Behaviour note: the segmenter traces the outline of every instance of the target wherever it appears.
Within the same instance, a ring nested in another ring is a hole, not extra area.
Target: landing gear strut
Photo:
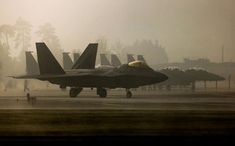
[[[132,96],[132,92],[128,89],[126,89],[126,96],[127,98],[131,98]]]
[[[98,95],[102,98],[106,97],[107,96],[107,92],[106,89],[102,88],[97,88],[97,95]]]
[[[77,88],[71,88],[70,91],[70,97],[77,97],[77,95],[81,92],[83,88],[79,88],[81,87]]]

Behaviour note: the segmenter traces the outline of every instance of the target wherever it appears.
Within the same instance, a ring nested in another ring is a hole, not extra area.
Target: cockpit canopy
[[[144,68],[149,68],[149,67],[145,62],[139,61],[134,61],[129,63],[128,64],[129,67]]]

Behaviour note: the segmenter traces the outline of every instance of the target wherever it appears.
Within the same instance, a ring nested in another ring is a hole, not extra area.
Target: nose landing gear
[[[107,92],[106,89],[102,88],[97,88],[97,96],[98,94],[101,98],[105,98],[107,96]]]
[[[131,98],[132,96],[132,92],[128,89],[126,89],[126,96],[127,98]]]

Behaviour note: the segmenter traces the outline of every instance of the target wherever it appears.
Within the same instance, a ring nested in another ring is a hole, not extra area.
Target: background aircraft
[[[127,62],[129,63],[135,61],[135,57],[134,59],[133,54],[127,54]]]
[[[65,70],[69,70],[73,68],[72,67],[74,63],[69,55],[69,53],[67,52],[63,52],[63,66]]]
[[[115,67],[117,67],[121,65],[121,61],[120,60],[116,54],[111,54],[111,64]]]

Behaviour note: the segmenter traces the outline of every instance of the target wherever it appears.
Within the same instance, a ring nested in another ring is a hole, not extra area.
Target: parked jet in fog
[[[39,75],[39,67],[37,62],[33,56],[31,51],[27,51],[25,52],[26,58],[26,71],[27,75]]]
[[[87,87],[88,88],[97,88],[97,94],[101,97],[107,97],[107,92],[105,88],[113,89],[116,88],[125,88],[127,97],[133,96],[129,89],[134,88],[141,86],[158,83],[167,80],[168,78],[167,76],[159,72],[155,71],[144,63],[140,61],[136,61],[121,65],[120,67],[106,70],[107,69],[102,69],[96,68],[91,69],[94,65],[94,60],[86,60],[86,56],[82,55],[74,65],[72,70],[65,71],[60,65],[51,52],[45,43],[36,43],[37,54],[40,72],[40,75],[28,75],[13,77],[19,79],[38,79],[44,81],[49,81],[50,83],[57,84],[61,86],[67,86],[71,87],[70,92],[70,97],[75,97],[81,92],[83,88]],[[93,59],[97,51],[97,49],[89,56]],[[97,48],[98,44],[89,44],[90,48],[93,48],[92,46],[96,46],[94,48]],[[91,51],[86,49],[83,54]],[[84,68],[82,69],[74,69],[76,68]],[[85,64],[81,62],[87,62]]]
[[[117,67],[121,65],[121,64],[120,60],[116,54],[111,54],[111,62],[112,66]]]
[[[134,59],[133,54],[127,54],[127,62],[129,63],[135,61],[135,57]]]

